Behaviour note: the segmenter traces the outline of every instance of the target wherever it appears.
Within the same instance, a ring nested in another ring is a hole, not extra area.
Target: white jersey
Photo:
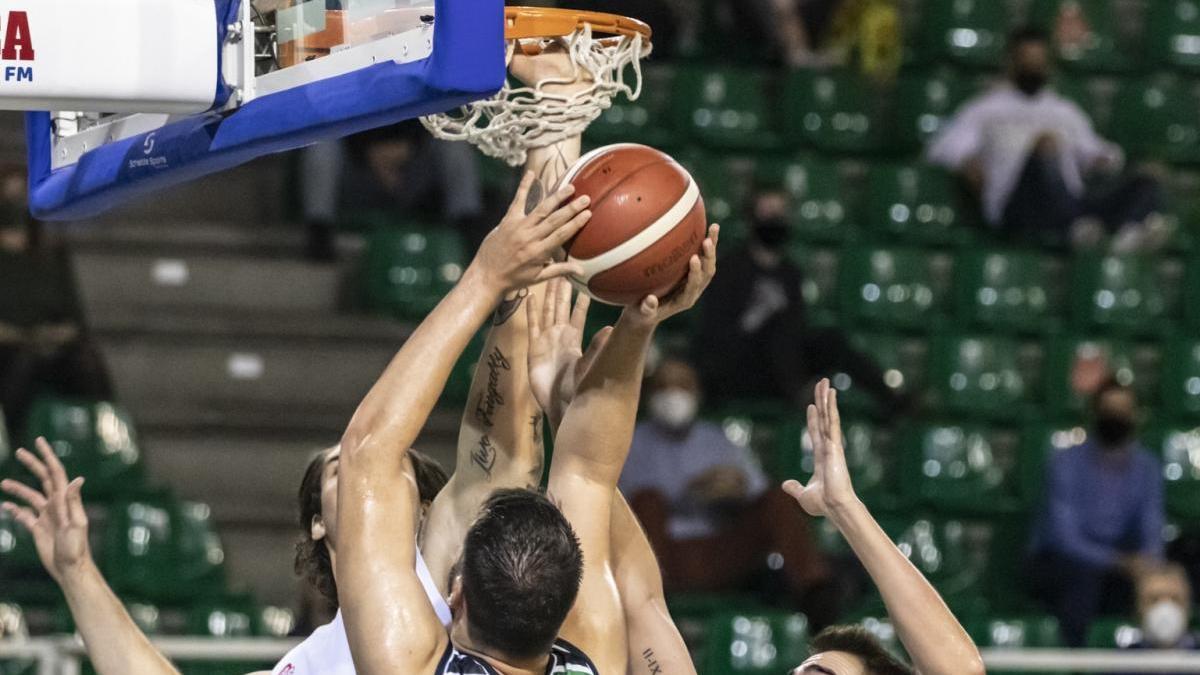
[[[291,650],[273,669],[273,675],[354,675],[355,671],[345,628],[340,609],[331,623],[318,628],[303,642]],[[422,557],[418,551],[416,558],[416,572],[438,617],[445,626],[449,626],[451,619],[450,607],[440,594]]]

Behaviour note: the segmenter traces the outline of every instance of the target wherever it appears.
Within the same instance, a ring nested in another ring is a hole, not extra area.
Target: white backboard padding
[[[17,52],[17,58],[0,58],[0,110],[81,110],[112,113],[131,112],[196,113],[212,107],[217,85],[217,24],[213,0],[46,0],[26,1],[0,0],[0,57],[15,56],[2,41],[14,36],[10,23],[21,22],[12,12],[25,12],[29,31],[24,40],[33,47],[33,59]]]

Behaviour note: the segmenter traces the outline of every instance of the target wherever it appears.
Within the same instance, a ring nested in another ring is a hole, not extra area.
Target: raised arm
[[[627,664],[626,633],[620,599],[612,577],[610,530],[613,495],[632,440],[646,352],[656,325],[667,318],[694,305],[716,271],[716,225],[703,244],[703,256],[692,256],[687,283],[674,297],[662,303],[651,295],[638,306],[626,308],[601,352],[580,383],[575,397],[566,411],[557,439],[549,477],[550,496],[560,500],[562,511],[575,529],[584,553],[584,575],[578,598],[562,629],[562,636],[588,653],[602,672],[620,672]]]
[[[590,218],[585,197],[558,208],[572,193],[568,186],[530,211],[525,207],[534,176],[527,174],[509,211],[499,226],[488,236],[460,282],[417,328],[357,409],[342,439],[338,502],[340,534],[338,568],[339,594],[356,671],[364,675],[427,672],[434,668],[449,639],[428,601],[414,568],[416,547],[413,537],[419,498],[407,453],[441,393],[451,369],[469,341],[506,293],[574,270],[569,263],[548,264],[551,255]]]
[[[492,325],[471,385],[459,432],[455,472],[446,487],[432,503],[421,537],[421,552],[437,586],[446,595],[450,571],[460,555],[465,535],[487,497],[496,489],[538,486],[543,474],[542,414],[530,391],[527,367],[529,340],[525,304],[545,293],[544,283],[507,293],[491,319]],[[537,203],[537,196],[554,189],[580,154],[581,138],[577,135],[550,146],[529,150],[526,171],[534,175],[530,202]],[[538,60],[523,56],[517,58],[516,71],[529,79],[542,79],[547,68],[560,66],[551,55]]]
[[[923,675],[985,675],[985,669],[977,648],[936,591],[887,536],[854,492],[845,458],[836,394],[825,379],[816,386],[815,404],[808,407],[808,433],[813,446],[815,464],[813,477],[806,487],[792,479],[782,486],[811,516],[828,516],[843,535],[879,589],[899,637],[909,654],[917,671]]]
[[[19,449],[15,457],[40,481],[41,492],[9,478],[0,483],[0,488],[9,495],[24,502],[25,507],[6,501],[2,508],[31,533],[41,562],[63,591],[76,626],[84,641],[90,659],[99,675],[126,675],[130,673],[149,675],[178,675],[178,671],[154,646],[134,622],[121,602],[108,585],[95,564],[88,543],[88,520],[80,497],[84,478],[68,479],[64,468],[44,438],[38,438],[36,445],[41,459],[25,449]]]

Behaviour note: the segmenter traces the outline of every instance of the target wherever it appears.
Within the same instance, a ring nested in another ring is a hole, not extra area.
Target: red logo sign
[[[0,60],[18,60],[27,61],[34,60],[35,54],[31,36],[27,14],[25,11],[9,11],[7,17],[2,48],[0,48]]]

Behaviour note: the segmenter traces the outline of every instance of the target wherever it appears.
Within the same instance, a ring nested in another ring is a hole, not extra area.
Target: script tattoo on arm
[[[488,369],[488,379],[485,391],[480,394],[475,407],[475,418],[484,427],[484,432],[480,439],[478,447],[471,454],[472,462],[482,470],[490,481],[496,460],[497,451],[488,434],[494,425],[495,414],[506,402],[499,390],[501,374],[505,371],[511,371],[511,363],[497,346],[487,357],[485,364]]]
[[[515,315],[517,310],[521,305],[529,293],[528,289],[520,289],[509,297],[504,298],[501,302],[493,316],[492,323],[493,326],[499,326],[505,323]]]
[[[663,673],[661,666],[657,660],[653,650],[654,649],[648,648],[643,651],[642,655],[646,662],[647,672],[651,675],[662,675]]]

